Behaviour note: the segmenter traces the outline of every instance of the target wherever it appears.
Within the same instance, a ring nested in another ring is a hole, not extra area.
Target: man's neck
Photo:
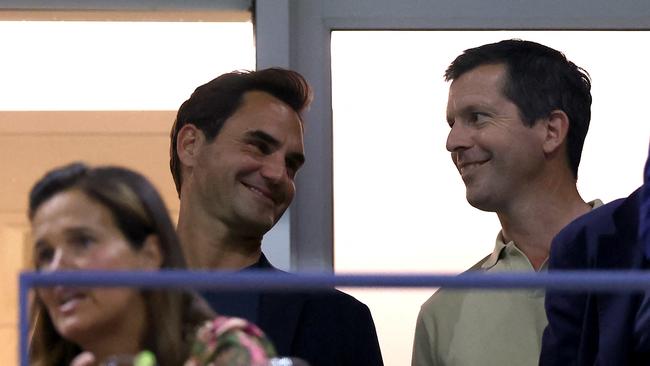
[[[241,235],[228,228],[225,224],[205,215],[189,210],[181,205],[177,230],[189,267],[195,269],[239,270],[254,264],[261,258],[261,243],[262,237]]]
[[[550,194],[534,194],[519,200],[506,210],[497,213],[502,226],[502,233],[504,242],[514,241],[517,246],[527,257],[535,270],[539,270],[548,257],[552,240],[565,226],[578,217],[590,211],[591,207],[581,198],[574,185],[562,190],[549,190]]]

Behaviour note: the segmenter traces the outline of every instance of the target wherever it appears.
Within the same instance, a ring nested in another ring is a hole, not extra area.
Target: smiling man
[[[178,232],[191,268],[229,270],[264,269],[277,271],[268,261],[261,250],[262,237],[275,225],[292,201],[295,193],[295,176],[305,161],[303,143],[303,122],[301,114],[311,101],[311,90],[304,78],[296,72],[280,69],[267,69],[253,72],[234,72],[223,75],[198,88],[180,108],[171,133],[170,165],[180,200]],[[334,290],[322,293],[271,293],[249,292],[234,293],[204,292],[205,298],[218,313],[246,318],[258,324],[271,339],[280,355],[302,357],[312,365],[381,365],[382,361],[374,324],[368,308],[351,296]]]
[[[562,53],[537,43],[518,40],[507,40],[467,50],[453,61],[445,73],[446,80],[451,81],[447,109],[447,119],[450,129],[446,146],[466,188],[466,198],[471,205],[483,211],[496,212],[501,224],[493,252],[470,269],[488,272],[507,271],[545,271],[552,238],[568,223],[591,210],[599,202],[585,203],[576,189],[577,174],[583,145],[590,121],[590,80],[586,72],[565,58]],[[416,328],[412,365],[537,365],[543,329],[546,325],[543,291],[463,291],[442,289],[421,306]]]

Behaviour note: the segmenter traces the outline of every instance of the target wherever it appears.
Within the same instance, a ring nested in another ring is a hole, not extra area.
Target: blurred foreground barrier
[[[128,272],[78,271],[41,273],[37,272],[23,272],[19,278],[19,316],[20,338],[19,342],[21,365],[28,366],[28,331],[29,327],[28,310],[28,296],[30,288],[51,286],[108,287],[122,286],[148,288],[191,289],[209,289],[225,291],[256,290],[279,291],[315,291],[328,289],[333,287],[420,288],[443,287],[453,288],[506,289],[541,288],[556,290],[579,292],[629,292],[650,290],[650,271],[560,271],[549,273],[493,273],[471,272],[455,275],[410,274],[390,275],[338,275],[315,273],[288,274],[251,271],[238,272],[176,271],[165,270],[156,272]]]

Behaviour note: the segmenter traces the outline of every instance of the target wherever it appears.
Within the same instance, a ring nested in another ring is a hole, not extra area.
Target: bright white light
[[[240,65],[236,68],[254,69],[255,50],[252,40],[252,24],[248,22],[158,22],[4,21],[0,23],[0,31],[3,56],[0,62],[0,110],[176,110],[196,87],[225,72],[232,71],[232,65]]]

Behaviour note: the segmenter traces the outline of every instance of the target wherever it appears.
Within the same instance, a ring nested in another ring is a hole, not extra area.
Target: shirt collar
[[[495,243],[494,250],[481,266],[482,269],[488,269],[494,267],[500,259],[507,255],[507,251],[503,251],[507,249],[519,251],[516,245],[512,240],[507,243],[505,242],[503,237],[502,230],[500,230],[496,238]],[[599,207],[603,205],[603,203],[600,199],[596,199],[587,203],[592,207],[592,210]],[[545,262],[541,268],[545,268],[547,262]]]

